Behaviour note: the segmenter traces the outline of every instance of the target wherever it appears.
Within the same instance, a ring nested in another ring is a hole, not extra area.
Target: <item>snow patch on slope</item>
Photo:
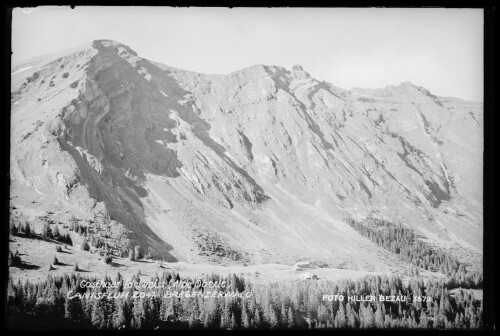
[[[17,70],[15,70],[15,71],[11,73],[11,75],[15,75],[22,72],[27,70],[33,67],[31,66],[26,66],[21,68]]]
[[[137,71],[140,75],[144,77],[147,81],[150,81],[151,79],[151,74],[148,73],[147,69],[141,66]]]

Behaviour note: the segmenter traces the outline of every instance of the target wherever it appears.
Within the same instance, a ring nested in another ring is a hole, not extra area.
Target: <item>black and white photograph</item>
[[[10,128],[8,224],[8,276],[6,292],[6,325],[9,330],[97,330],[392,329],[484,329],[484,189],[484,8],[265,8],[109,6],[41,6],[11,8]]]

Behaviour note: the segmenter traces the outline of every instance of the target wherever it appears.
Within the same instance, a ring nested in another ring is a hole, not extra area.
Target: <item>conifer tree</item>
[[[262,328],[263,326],[261,314],[260,310],[256,307],[255,309],[256,309],[254,314],[253,327],[256,328]]]
[[[321,325],[325,325],[326,326],[329,316],[328,311],[325,306],[321,304],[318,308],[318,321]]]
[[[81,301],[79,297],[75,296],[71,298],[66,297],[65,302],[65,307],[64,305],[65,310],[64,317],[69,320],[74,322],[79,323],[83,320],[83,313]]]
[[[59,229],[57,224],[56,226],[55,224],[55,227],[53,231],[53,237],[57,239],[60,235]]]
[[[346,305],[346,314],[347,326],[350,328],[358,328],[359,326],[359,322],[354,311],[350,302],[349,301]]]
[[[188,322],[188,325],[190,329],[196,329],[197,327],[196,319],[195,314],[193,311],[190,315]]]
[[[382,304],[379,303],[376,308],[374,319],[375,327],[378,328],[383,328],[384,326],[384,316],[382,310]]]
[[[12,221],[11,220],[9,228],[10,232],[10,234],[14,236],[18,234],[19,230],[16,223]]]
[[[129,249],[128,258],[129,260],[134,261],[135,261],[136,258],[135,257],[134,250],[133,249]]]
[[[49,224],[46,221],[43,226],[43,230],[42,233],[43,237],[50,238],[52,238],[52,231]]]
[[[224,330],[229,328],[230,320],[230,313],[229,308],[227,304],[224,304],[222,308],[222,312],[220,322],[220,329]]]
[[[246,306],[244,302],[242,302],[241,315],[241,325],[244,329],[248,329],[250,326],[250,318],[247,312],[248,308]]]
[[[291,308],[289,306],[287,314],[287,327],[291,329],[295,328],[296,326],[296,324],[294,316]]]
[[[25,223],[24,232],[26,236],[31,236],[31,228],[29,223],[27,222]]]
[[[279,322],[278,317],[274,309],[271,307],[268,312],[269,316],[268,315],[268,320],[269,326],[271,329],[275,329],[279,327]]]
[[[142,252],[140,246],[135,246],[134,251],[134,256],[135,260],[143,259],[142,258]]]
[[[347,320],[344,305],[342,301],[339,305],[339,309],[337,314],[335,318],[335,324],[336,328],[346,328],[347,326]]]
[[[229,325],[229,329],[233,330],[237,329],[238,325],[237,324],[236,319],[234,314],[231,314],[230,322]]]

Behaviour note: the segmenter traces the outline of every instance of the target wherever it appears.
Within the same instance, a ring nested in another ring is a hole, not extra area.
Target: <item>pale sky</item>
[[[111,39],[128,45],[142,57],[178,68],[205,73],[227,74],[255,64],[276,65],[290,68],[295,64],[301,64],[315,79],[327,81],[341,88],[350,89],[354,87],[379,88],[407,81],[426,88],[436,95],[457,97],[477,101],[483,101],[483,9],[435,9],[283,8],[236,8],[104,7],[46,7],[14,9],[12,27],[13,64],[36,56],[68,49],[96,39]]]

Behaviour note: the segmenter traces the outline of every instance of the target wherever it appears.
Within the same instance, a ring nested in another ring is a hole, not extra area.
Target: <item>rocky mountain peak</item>
[[[431,94],[428,90],[420,86],[414,84],[408,81],[404,81],[406,82],[403,82],[398,85],[391,85],[386,87],[386,90],[391,93],[399,93],[412,95],[417,94],[422,94],[430,96],[435,96]]]
[[[268,67],[262,64],[256,64],[240,70],[238,70],[233,72],[229,74],[228,75],[229,78],[246,78],[250,81],[250,78],[257,78],[270,75],[269,74],[268,69]]]
[[[405,81],[398,85],[405,88],[418,88],[418,86],[414,84],[409,81]]]
[[[126,52],[134,56],[138,56],[137,53],[128,46],[122,43],[116,42],[117,41],[102,39],[104,40],[97,40],[93,41],[92,46],[97,49],[100,50],[113,51],[119,54],[122,53]]]
[[[292,74],[294,78],[299,79],[306,79],[310,77],[310,75],[308,72],[304,71],[303,67],[299,64],[295,64],[297,65],[293,65],[292,70]]]

